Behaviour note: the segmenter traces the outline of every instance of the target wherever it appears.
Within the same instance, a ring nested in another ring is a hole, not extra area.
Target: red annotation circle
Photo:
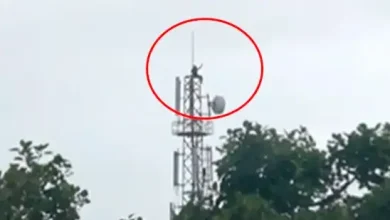
[[[251,102],[258,92],[262,83],[264,70],[263,64],[263,60],[262,55],[258,46],[252,37],[248,33],[238,26],[228,21],[222,19],[209,17],[199,17],[197,18],[193,18],[184,20],[173,25],[160,34],[157,38],[153,43],[149,50],[146,60],[146,78],[151,91],[158,101],[165,107],[172,112],[183,117],[195,120],[210,120],[223,118],[234,114],[243,109],[247,105]],[[220,23],[230,26],[244,35],[245,35],[255,48],[258,55],[259,60],[261,68],[260,69],[260,77],[256,87],[254,91],[248,99],[241,105],[235,109],[234,109],[229,112],[223,114],[207,117],[194,116],[183,113],[173,108],[164,102],[159,96],[154,89],[150,79],[149,68],[150,59],[154,49],[159,42],[167,33],[180,26],[193,22],[197,22],[198,21],[208,21]]]

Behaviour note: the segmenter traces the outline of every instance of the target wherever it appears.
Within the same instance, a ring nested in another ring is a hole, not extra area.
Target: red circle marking
[[[252,37],[248,33],[238,26],[228,21],[222,19],[209,17],[198,17],[184,20],[173,25],[160,34],[154,42],[149,50],[146,61],[146,77],[149,87],[153,94],[160,103],[169,110],[180,116],[191,119],[196,120],[210,120],[223,118],[231,115],[243,109],[247,105],[251,102],[258,92],[262,83],[264,70],[263,64],[263,60],[262,55],[258,46]],[[253,45],[258,55],[261,67],[260,72],[260,78],[256,87],[254,91],[248,99],[240,106],[226,113],[214,116],[206,117],[202,117],[189,115],[176,110],[164,102],[159,96],[154,89],[151,82],[149,72],[149,66],[151,55],[153,51],[158,43],[167,33],[180,26],[189,23],[197,21],[210,21],[224,24],[229,26],[235,29],[241,33],[246,36]]]

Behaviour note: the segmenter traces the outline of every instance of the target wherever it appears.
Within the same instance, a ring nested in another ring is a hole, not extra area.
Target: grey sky
[[[106,0],[28,1],[0,0],[0,146],[0,167],[5,168],[10,158],[7,149],[17,144],[20,138],[30,139],[40,143],[49,141],[53,149],[71,159],[75,167],[75,181],[90,190],[92,203],[82,211],[83,220],[115,219],[130,212],[137,212],[149,220],[168,219],[168,202],[174,197],[171,183],[172,151],[181,145],[180,140],[171,136],[170,126],[174,116],[159,104],[149,91],[145,80],[144,65],[147,51],[155,38],[167,27],[181,20],[194,16],[212,16],[227,19],[237,24],[250,33],[259,45],[264,57],[265,76],[259,94],[249,106],[234,116],[216,121],[216,135],[207,141],[212,145],[218,144],[218,136],[223,134],[227,128],[239,126],[245,118],[280,128],[293,128],[301,124],[307,126],[316,138],[322,142],[334,131],[350,130],[362,120],[371,123],[388,120],[390,105],[386,102],[390,91],[390,65],[386,58],[390,49],[390,2],[385,0],[333,0],[323,1],[301,0],[292,1],[226,0],[162,1]],[[195,29],[197,37],[196,61],[204,63],[205,88],[212,94],[221,94],[226,97],[229,111],[247,99],[254,88],[259,68],[253,49],[245,38],[227,27],[211,23],[184,26],[169,34],[157,48],[152,58],[151,75],[156,90],[169,104],[173,105],[173,84],[175,75],[183,75],[188,71],[190,59],[189,47],[190,31]]]

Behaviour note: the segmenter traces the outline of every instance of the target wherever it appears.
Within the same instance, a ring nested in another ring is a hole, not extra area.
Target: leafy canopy
[[[72,167],[68,160],[57,154],[55,155],[51,152],[47,150],[49,144],[41,145],[35,145],[30,141],[20,141],[20,147],[10,149],[17,154],[7,170],[2,175],[0,172],[0,219],[19,220],[29,219],[40,220],[75,220],[79,219],[78,210],[86,204],[90,202],[88,198],[88,192],[71,183],[66,179],[72,175],[71,169]]]
[[[328,142],[325,150],[319,150],[313,138],[305,127],[279,133],[276,129],[245,121],[241,127],[228,130],[223,143],[218,149],[222,157],[216,163],[216,169],[218,177],[215,205],[208,213],[215,220],[231,220],[235,219],[250,220],[254,219],[281,220],[323,220],[328,219],[341,220],[386,219],[390,216],[390,186],[388,178],[390,171],[390,125],[386,123],[370,127],[365,124],[359,124],[356,129],[348,133],[334,133]],[[366,189],[369,193],[360,197],[349,193],[348,189],[352,184],[356,184],[362,189]],[[181,211],[189,213],[188,210]]]

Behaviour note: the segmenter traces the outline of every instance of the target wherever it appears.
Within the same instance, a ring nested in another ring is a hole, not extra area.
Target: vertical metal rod
[[[191,120],[191,143],[192,165],[192,192],[196,194],[194,195],[197,199],[200,189],[199,188],[199,164],[198,151],[199,151],[195,137],[196,127],[195,129],[196,121],[192,119]],[[194,77],[192,76],[191,75],[190,82],[190,115],[195,116],[195,108],[194,104],[195,100],[194,87]],[[194,31],[192,31],[191,36],[191,63],[192,61],[191,67],[196,64],[195,63],[195,35]]]
[[[191,68],[195,63],[195,34],[193,30],[191,33]]]

